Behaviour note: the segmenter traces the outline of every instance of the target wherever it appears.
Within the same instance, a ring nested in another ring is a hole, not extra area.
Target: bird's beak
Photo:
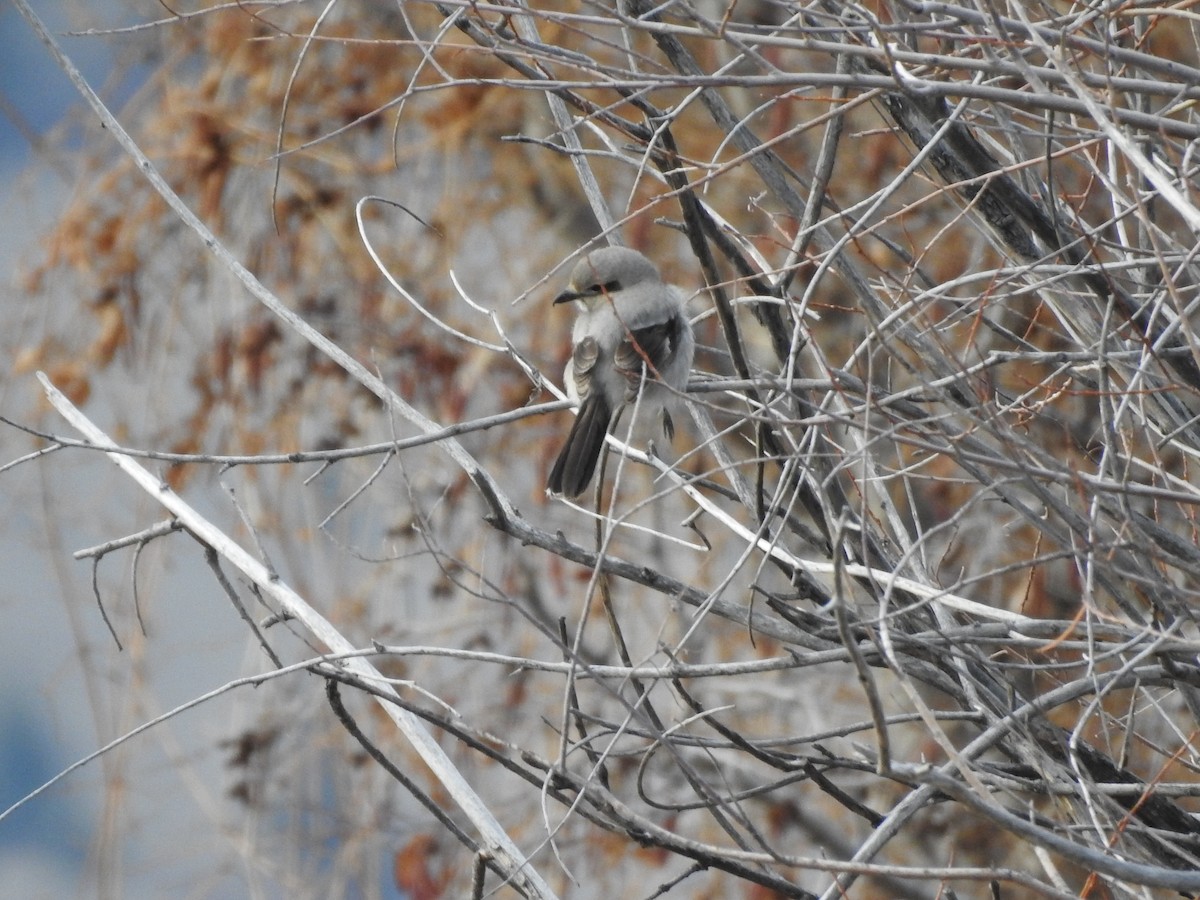
[[[554,305],[565,303],[578,299],[583,295],[578,292],[569,289],[562,292],[555,297],[553,301]]]

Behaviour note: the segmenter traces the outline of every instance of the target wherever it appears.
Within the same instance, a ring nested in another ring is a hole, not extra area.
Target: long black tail
[[[548,478],[548,487],[551,492],[573,498],[581,494],[587,487],[594,473],[605,439],[611,414],[608,403],[597,393],[593,393],[584,401]]]

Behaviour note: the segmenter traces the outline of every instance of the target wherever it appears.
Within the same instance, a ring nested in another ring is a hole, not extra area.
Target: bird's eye
[[[583,293],[594,296],[606,295],[620,291],[622,288],[621,282],[615,279],[604,283],[596,282],[589,285]]]

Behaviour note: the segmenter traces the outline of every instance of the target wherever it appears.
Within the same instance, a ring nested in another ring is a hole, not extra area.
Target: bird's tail
[[[608,403],[594,391],[582,404],[562,449],[554,464],[548,479],[548,489],[553,493],[573,498],[582,494],[593,476],[606,436],[611,415]]]

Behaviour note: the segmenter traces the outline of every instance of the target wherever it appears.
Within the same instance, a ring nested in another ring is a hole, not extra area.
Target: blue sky
[[[0,9],[0,42],[3,46],[4,65],[0,69],[0,158],[7,169],[24,164],[33,156],[27,134],[41,134],[60,121],[72,106],[78,106],[78,98],[65,75],[57,68],[49,53],[14,7],[6,2]],[[117,5],[111,2],[71,3],[31,0],[31,5],[43,20],[59,37],[62,47],[93,84],[101,84],[112,67],[111,46],[104,38],[72,37],[65,32],[87,25],[88,21],[103,22],[105,13],[113,14]],[[87,10],[87,20],[78,13]]]
[[[137,652],[117,651],[101,620],[91,588],[90,563],[72,559],[71,551],[117,536],[96,531],[114,507],[142,526],[162,512],[112,475],[106,459],[59,455],[0,475],[0,693],[0,811],[112,737],[225,681],[263,663],[228,604],[220,601],[196,555],[173,560],[156,586],[169,603],[189,604],[186,615],[162,614]],[[133,740],[110,758],[91,762],[0,823],[0,900],[97,896],[106,888],[128,898],[171,896],[243,896],[271,880],[241,871],[220,831],[227,795],[227,740],[245,715],[240,698],[228,695]],[[80,185],[70,158],[56,159],[54,147],[72,146],[91,114],[28,24],[9,3],[0,3],[0,234],[0,352],[12,355],[26,337],[36,337],[39,311],[17,287],[24,263],[38,259],[36,244]],[[125,84],[112,84],[115,51],[132,45],[121,37],[69,37],[66,31],[121,25],[135,5],[109,0],[30,0],[72,60],[115,111],[136,86],[139,70],[125,71]],[[31,373],[10,377],[11,362],[0,377],[0,415],[27,421],[39,395]],[[0,425],[0,467],[30,451],[31,441]],[[102,564],[102,583],[126,584],[130,559],[113,556]],[[121,693],[126,682],[145,677],[135,703]],[[162,7],[152,0],[136,5],[147,17],[162,17]],[[118,588],[107,597],[115,608],[131,597]],[[389,868],[380,874],[383,895],[391,897]],[[94,883],[98,868],[109,874],[104,885]],[[54,131],[48,150],[41,137]],[[55,303],[52,292],[37,301]]]
[[[25,507],[34,491],[12,491],[13,484],[37,480],[29,468],[0,486],[0,501],[10,513],[0,534],[0,569],[4,586],[0,606],[0,756],[0,810],[35,788],[94,747],[94,733],[68,624],[61,585],[54,577],[54,550],[39,542],[38,513]],[[0,6],[0,176],[0,309],[9,325],[23,312],[24,297],[14,288],[36,242],[68,198],[72,185],[50,161],[39,141],[82,105],[72,86],[21,15],[8,2]],[[0,899],[88,895],[81,881],[98,805],[95,775],[64,782],[12,814],[0,827]],[[79,3],[32,0],[31,5],[59,37],[62,46],[93,84],[104,84],[112,68],[111,42],[103,38],[69,37],[63,32],[116,15],[118,4],[105,0]],[[23,379],[0,379],[0,406],[7,415],[18,415],[30,393]],[[26,449],[0,433],[0,465]]]

